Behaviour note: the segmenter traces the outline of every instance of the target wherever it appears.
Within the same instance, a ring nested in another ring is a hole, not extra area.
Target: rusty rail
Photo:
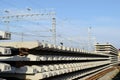
[[[115,67],[111,68],[110,68],[98,73],[84,80],[96,80],[108,73],[116,69],[115,68]]]

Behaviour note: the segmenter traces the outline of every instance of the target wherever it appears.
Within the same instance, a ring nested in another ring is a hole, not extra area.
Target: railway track
[[[106,74],[116,69],[117,68],[113,67],[108,69],[107,69],[98,73],[93,75],[94,76],[89,77],[86,79],[84,80],[96,80],[100,78]]]

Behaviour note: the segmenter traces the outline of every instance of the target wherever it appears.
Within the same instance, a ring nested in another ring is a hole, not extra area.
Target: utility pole
[[[95,45],[97,42],[96,43],[96,39],[97,38],[93,37],[93,47],[94,45],[93,49],[95,52]]]
[[[88,51],[91,51],[91,44],[92,46],[91,41],[91,28],[93,27],[88,27]]]
[[[54,44],[56,44],[56,18],[52,18],[52,28],[53,36]]]
[[[10,21],[7,20],[3,22],[6,24],[6,31],[9,32],[10,30],[9,25]]]
[[[21,35],[21,39],[22,43],[23,41],[24,37],[23,39],[24,33],[22,31]]]
[[[10,20],[9,22],[9,16],[8,17],[8,18],[5,19],[4,22],[6,25],[6,30],[8,33],[10,28],[9,27]],[[9,15],[9,10],[8,12],[8,10],[6,10],[4,11],[6,15]]]

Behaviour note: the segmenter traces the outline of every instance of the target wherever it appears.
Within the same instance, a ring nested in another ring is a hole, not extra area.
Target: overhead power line
[[[31,8],[27,8],[28,13],[27,11],[25,14],[24,11],[19,12],[20,13],[16,12],[16,14],[14,11],[14,15],[11,11],[10,13],[9,10],[4,11],[9,14],[8,15],[2,16],[0,16],[0,21],[6,23],[7,28],[9,31],[9,25],[8,24],[14,21],[24,21],[24,20],[28,21],[33,20],[31,21],[40,20],[50,20],[51,21],[52,29],[50,29],[50,32],[52,32],[53,39],[53,43],[56,44],[56,16],[55,18],[56,13],[53,11],[49,11],[43,10],[39,12],[32,12],[32,9]],[[22,13],[20,12],[24,12]]]

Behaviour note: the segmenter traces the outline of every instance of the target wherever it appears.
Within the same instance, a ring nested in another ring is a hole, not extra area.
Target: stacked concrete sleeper
[[[19,44],[17,44],[18,46],[16,47],[12,45],[10,45],[6,43],[6,45],[0,45],[1,46],[0,52],[1,50],[0,61],[1,61],[0,65],[2,65],[5,69],[5,65],[9,66],[8,67],[6,70],[2,69],[2,67],[0,67],[1,69],[1,77],[10,77],[24,79],[24,78],[33,80],[50,79],[59,79],[64,80],[73,79],[84,76],[91,73],[96,72],[103,69],[111,66],[111,59],[109,54],[98,53],[92,52],[88,52],[84,50],[78,48],[68,47],[63,46],[39,42],[34,42],[39,45],[31,48],[23,46],[19,47],[18,48]],[[24,48],[22,47],[27,48],[31,51],[28,55],[18,55],[20,54],[15,55],[12,53],[11,52],[12,48],[16,48],[16,49],[20,48]],[[16,63],[19,62],[23,63],[23,65],[17,66],[11,63],[14,62]],[[5,55],[5,52],[1,52],[4,50],[2,50],[3,48],[8,50],[8,51]],[[25,76],[27,77],[23,77],[23,75]],[[9,75],[5,74],[8,73]],[[2,36],[1,36],[1,37],[5,38]],[[15,73],[16,75],[16,76],[14,75]]]

